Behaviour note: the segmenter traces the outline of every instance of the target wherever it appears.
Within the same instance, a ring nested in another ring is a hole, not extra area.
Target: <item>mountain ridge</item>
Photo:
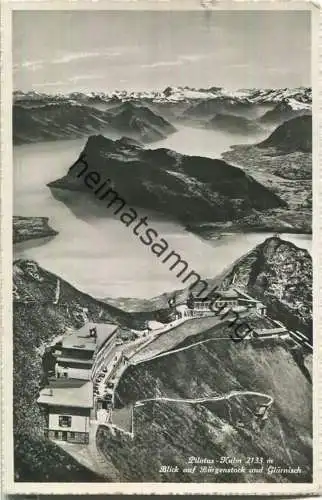
[[[266,240],[238,260],[225,275],[222,282],[224,287],[229,287],[233,284],[244,289],[251,295],[262,301],[267,305],[269,314],[285,323],[289,329],[298,329],[307,335],[308,339],[312,343],[312,289],[313,275],[312,258],[307,250],[298,248],[294,243],[283,240],[276,236]]]
[[[305,153],[312,153],[312,115],[302,115],[288,120],[276,128],[267,139],[266,139],[257,145],[261,148],[270,147],[274,147],[282,153],[291,153],[297,151]]]
[[[280,319],[290,329],[297,329],[303,332],[312,342],[312,291],[313,273],[312,258],[308,251],[299,247],[290,241],[284,240],[278,236],[273,236],[266,239],[239,258],[215,277],[204,279],[208,284],[208,289],[219,288],[228,289],[235,286],[245,291],[265,304],[273,318]],[[138,305],[144,310],[155,310],[166,307],[169,299],[175,298],[178,304],[188,299],[189,289],[185,288],[157,296],[150,299],[137,299]],[[104,302],[123,308],[129,311],[137,311],[133,299],[121,298],[117,299],[105,298]],[[303,304],[299,310],[299,305],[302,300]]]
[[[311,114],[311,105],[306,103],[299,102],[290,98],[286,98],[288,99],[284,99],[278,103],[276,105],[273,109],[268,111],[260,117],[259,122],[265,124],[267,123],[280,124],[292,118],[306,114]]]
[[[81,92],[72,92],[66,95],[61,93],[55,94],[48,94],[34,91],[26,92],[15,90],[13,94],[15,101],[22,100],[27,98],[35,100],[43,98],[46,96],[63,100],[67,98],[77,99],[86,97],[100,102],[109,99],[117,98],[125,100],[147,98],[155,101],[162,100],[174,101],[190,99],[203,99],[211,97],[228,97],[256,103],[263,102],[276,103],[286,98],[293,98],[301,102],[312,103],[312,92],[311,87],[286,88],[274,89],[246,89],[228,90],[222,87],[197,88],[189,87],[172,86],[161,90],[137,91],[115,90],[111,92],[91,92],[87,93]]]
[[[53,140],[72,139],[87,136],[104,131],[116,139],[125,133],[131,137],[146,142],[151,142],[163,139],[176,131],[175,127],[165,119],[146,107],[142,106],[137,106],[131,103],[121,103],[119,109],[109,110],[102,110],[85,103],[80,103],[74,100],[59,100],[51,102],[42,102],[37,105],[24,104],[20,101],[13,106],[13,144],[20,144]]]
[[[224,160],[185,155],[165,148],[157,149],[145,149],[136,144],[131,144],[125,139],[113,141],[102,136],[91,136],[81,154],[85,155],[87,167],[96,171],[102,179],[111,178],[113,189],[125,200],[127,205],[148,209],[170,216],[184,224],[196,221],[226,220],[248,213],[252,208],[260,210],[277,207],[286,207],[285,202],[241,170],[228,164]],[[47,184],[59,196],[57,189],[61,190],[87,192],[91,190],[73,173],[78,164],[84,170],[80,157],[69,170],[66,176]],[[97,200],[97,205],[104,208],[104,204]]]
[[[153,396],[157,387],[161,395],[184,398],[243,389],[267,391],[276,401],[272,415],[265,426],[254,425],[254,414],[259,401],[243,398],[221,405],[208,403],[195,407],[180,404],[166,405],[157,402],[136,414],[136,430],[134,444],[141,443],[134,468],[132,458],[134,449],[133,441],[117,430],[112,434],[101,429],[97,436],[97,444],[107,463],[113,462],[120,480],[134,480],[143,477],[158,481],[156,461],[147,466],[145,448],[156,447],[153,456],[163,458],[163,450],[176,461],[180,455],[176,450],[184,448],[189,455],[198,455],[200,448],[208,443],[211,449],[224,456],[234,443],[234,454],[240,456],[264,451],[269,457],[274,452],[280,464],[287,464],[288,456],[280,442],[279,425],[288,439],[288,446],[304,467],[305,478],[310,479],[311,451],[311,385],[286,346],[275,344],[268,349],[217,341],[212,342],[130,368],[124,374],[117,387],[117,407],[112,418],[117,422],[117,408],[128,408],[135,400]],[[41,354],[49,343],[70,329],[79,328],[83,323],[81,312],[85,306],[90,320],[98,322],[119,322],[120,329],[127,325],[138,328],[157,311],[141,314],[129,314],[79,291],[70,284],[31,261],[19,259],[14,263],[14,416],[16,481],[49,480],[79,481],[81,476],[89,481],[98,480],[42,436],[42,430],[46,424],[36,402],[43,377]],[[298,261],[298,252],[308,261],[306,252],[287,242],[274,238],[270,238],[235,262],[219,279],[228,288],[233,281],[248,290],[250,276],[255,297],[265,286],[253,272],[260,253],[266,258],[264,268],[268,279],[281,280],[286,286],[293,271],[285,266]],[[294,281],[288,292],[294,306],[298,297],[303,297],[303,287],[308,285],[309,273],[299,295]],[[282,274],[272,273],[278,263],[275,254],[280,251],[284,254]],[[213,338],[227,335],[227,325],[224,324],[211,333]],[[299,390],[305,405],[299,408],[295,403]],[[260,447],[251,436],[255,433],[261,437]],[[189,436],[194,428],[194,439],[185,442],[184,436]],[[60,280],[60,294],[56,303],[57,280]],[[166,293],[160,306],[168,307]],[[182,481],[191,481],[187,472],[182,477]],[[186,430],[183,434],[178,432],[177,425]],[[244,481],[251,479],[246,475],[238,478]],[[278,475],[271,480],[280,481],[282,476]],[[293,477],[288,475],[283,478],[290,482]],[[298,268],[297,281],[302,270]],[[170,294],[179,296],[183,291]],[[295,379],[297,391],[293,392]],[[196,341],[205,337],[201,334]],[[195,370],[198,366],[198,377]],[[243,422],[243,428],[238,423]]]

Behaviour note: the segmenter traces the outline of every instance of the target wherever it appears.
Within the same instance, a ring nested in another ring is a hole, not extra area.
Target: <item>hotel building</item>
[[[55,371],[55,378],[49,379],[49,385],[41,390],[37,402],[45,409],[47,425],[44,434],[51,439],[61,440],[76,443],[87,444],[89,439],[89,428],[90,418],[94,413],[93,377],[102,367],[105,357],[111,353],[116,343],[117,326],[113,324],[95,324],[87,322],[80,330],[64,336],[62,340],[56,345],[53,353],[56,358]]]

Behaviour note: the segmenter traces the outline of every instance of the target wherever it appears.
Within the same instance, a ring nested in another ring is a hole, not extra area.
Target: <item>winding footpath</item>
[[[117,431],[134,440],[135,434],[135,409],[147,403],[155,401],[171,402],[189,404],[198,404],[208,402],[221,401],[228,400],[235,397],[246,396],[254,396],[266,398],[267,402],[258,406],[264,406],[268,409],[273,404],[274,400],[272,396],[260,392],[243,390],[245,391],[232,391],[226,394],[199,398],[177,398],[161,397],[149,398],[137,401],[132,407],[131,412],[131,421],[132,419],[131,432],[117,426],[110,422],[92,421],[90,428],[89,445],[75,445],[70,443],[62,442],[56,443],[80,463],[106,480],[111,480],[116,473],[112,464],[108,463],[102,452],[98,447],[96,437],[97,431],[100,427],[107,429],[114,435]]]
[[[60,445],[78,461],[93,471],[99,474],[102,478],[110,480],[115,473],[112,465],[107,462],[102,452],[97,445],[97,432],[99,428],[106,428],[113,436],[117,431],[129,438],[134,439],[135,435],[135,413],[137,408],[141,407],[150,402],[178,403],[189,404],[200,404],[210,402],[225,401],[243,396],[253,396],[266,399],[266,403],[259,403],[258,407],[266,407],[266,413],[274,401],[273,397],[267,394],[255,391],[243,390],[236,390],[220,395],[207,396],[199,398],[182,398],[158,397],[148,398],[136,401],[128,410],[131,423],[127,430],[114,424],[109,418],[104,421],[104,419],[92,420],[90,427],[89,444],[84,446],[77,446],[66,443]],[[128,353],[127,363],[122,363],[109,373],[107,379],[109,380],[114,379],[114,392],[122,375],[128,366],[135,365],[181,352],[209,342],[220,341],[232,341],[230,337],[212,337],[180,348],[167,350],[158,354],[154,354],[135,361],[135,355],[146,347],[145,343],[132,353]],[[60,287],[57,281],[56,294],[56,303],[59,299]],[[158,332],[159,334],[147,342],[147,344],[159,337],[163,332]]]
[[[269,399],[267,405],[268,407],[272,405],[274,401],[273,397],[267,394],[259,392],[251,391],[232,391],[229,393],[219,396],[209,396],[201,398],[196,398],[190,399],[192,398],[185,399],[161,397],[151,398],[140,400],[135,403],[134,407],[139,406],[147,402],[154,401],[180,402],[193,404],[198,403],[210,402],[217,401],[228,400],[233,397],[245,396],[246,395],[262,397]]]
[[[268,394],[255,391],[242,390],[240,391],[232,391],[228,393],[221,395],[212,396],[208,396],[200,398],[179,398],[159,397],[149,398],[141,400],[136,401],[132,407],[131,413],[132,427],[131,432],[109,423],[103,424],[102,425],[109,428],[117,429],[126,435],[130,435],[133,440],[135,436],[135,428],[134,423],[135,409],[149,402],[169,402],[191,404],[197,404],[209,402],[213,402],[229,400],[234,397],[247,396],[255,396],[267,399],[266,403],[259,404],[259,407],[266,407],[266,413],[274,402],[274,398]]]

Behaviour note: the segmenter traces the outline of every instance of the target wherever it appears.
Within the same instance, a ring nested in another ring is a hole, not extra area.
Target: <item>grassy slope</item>
[[[287,443],[291,442],[291,455],[302,453],[306,467],[310,460],[310,416],[303,413],[303,406],[310,414],[311,400],[311,387],[289,353],[277,346],[262,350],[222,343],[212,343],[133,368],[127,371],[119,386],[119,398],[126,404],[146,396],[154,396],[156,384],[161,384],[162,393],[182,397],[197,396],[241,388],[274,391],[278,407],[278,421],[274,421],[272,446],[268,443],[264,453],[272,454],[271,448],[282,441],[275,434],[276,429],[285,434]],[[59,305],[52,304],[58,278],[36,266],[30,273],[25,261],[17,261],[15,269],[16,300],[14,304],[14,356],[15,370],[14,379],[16,466],[17,480],[61,480],[61,463],[65,463],[71,472],[68,476],[73,480],[85,478],[81,468],[41,437],[44,421],[35,401],[38,394],[41,371],[41,353],[36,349],[70,327],[78,327],[74,313],[82,307],[88,307],[90,318],[94,321],[111,321],[130,324],[134,317],[134,325],[143,324],[150,313],[130,315],[83,294],[62,280]],[[183,427],[183,437],[189,431],[185,427],[189,419],[196,424],[200,410],[206,421],[194,429],[196,436],[191,445],[191,453],[198,453],[197,438],[202,441],[206,439],[204,435],[209,426],[208,418],[218,420],[218,411],[224,411],[219,426],[227,430],[227,404],[212,403],[213,411],[209,413],[208,408],[163,405],[159,413],[161,421],[155,420],[153,426],[158,436],[154,445],[146,432],[146,408],[138,410],[139,436],[160,454],[160,449],[167,448],[168,438],[173,442],[172,455],[177,455],[187,448],[188,443],[177,445],[178,434],[174,434],[165,421],[174,413]],[[102,430],[100,440],[108,461],[118,462],[125,452],[131,458],[135,448],[122,436],[111,436]],[[128,461],[118,467],[121,480],[130,480],[134,477],[149,478],[157,473],[142,459],[130,473]],[[236,447],[258,453],[257,444],[251,443],[252,451],[244,442],[250,439],[237,429]],[[189,334],[193,342],[203,339],[205,335],[195,336],[200,330],[185,332],[186,325],[175,340],[178,344]],[[236,403],[229,408],[231,412],[241,411],[244,420],[249,420],[249,411],[243,408],[251,402],[247,401],[239,409]],[[285,393],[291,400],[291,414],[287,413],[283,399]],[[249,274],[248,262],[240,267],[240,272]],[[114,446],[121,446],[117,453],[117,458],[113,453]],[[298,412],[298,399],[303,401],[302,408]],[[211,432],[221,439],[219,429]],[[139,437],[137,443],[144,450]],[[287,459],[282,457],[279,466]],[[171,338],[171,345],[166,348],[175,346]],[[142,416],[142,430],[139,424]],[[189,481],[189,476],[183,479]]]
[[[41,353],[35,349],[40,346],[41,341],[48,340],[58,334],[63,332],[66,326],[71,326],[70,322],[61,311],[49,306],[26,306],[17,303],[14,307],[14,380],[13,396],[15,461],[15,481],[92,481],[97,480],[96,476],[75,462],[72,458],[43,437],[43,429],[46,424],[44,416],[36,403],[41,381],[42,367]]]
[[[81,326],[75,314],[83,307],[88,307],[90,319],[94,321],[127,321],[129,317],[121,311],[103,304],[87,295],[80,292],[61,279],[61,289],[59,305],[53,304],[57,280],[55,276],[36,265],[31,272],[26,266],[27,261],[16,261],[14,268],[14,280],[15,288],[13,338],[14,374],[13,381],[15,460],[16,480],[25,481],[74,481],[90,481],[97,480],[96,476],[77,464],[70,456],[42,437],[45,420],[36,402],[42,380],[42,355],[41,348],[57,336],[65,332],[67,328],[76,328]]]
[[[287,351],[281,346],[266,348],[255,348],[249,344],[236,345],[232,343],[214,342],[129,368],[118,386],[119,407],[129,406],[137,400],[155,396],[157,387],[159,396],[191,398],[224,393],[234,390],[254,390],[272,395],[275,400],[266,426],[257,434],[252,428],[252,412],[259,402],[257,398],[244,396],[227,403],[209,403],[194,405],[179,403],[149,403],[135,410],[135,441],[117,432],[113,437],[108,431],[101,429],[98,436],[98,442],[106,458],[119,472],[119,480],[128,481],[253,481],[310,481],[312,421],[311,404],[311,386]],[[261,456],[273,459],[276,466],[300,465],[304,472],[299,476],[289,474],[284,476],[263,474],[230,476],[194,474],[159,474],[160,465],[165,464],[184,466],[190,455],[213,458],[224,455],[244,458],[248,456]],[[238,427],[237,421],[242,421],[245,427]]]
[[[14,323],[13,327],[14,367],[13,387],[14,393],[14,409],[15,468],[16,480],[25,481],[75,481],[90,481],[97,480],[96,476],[77,464],[72,458],[43,437],[45,419],[36,402],[43,379],[42,370],[42,357],[44,346],[69,328],[78,328],[83,325],[78,316],[82,308],[87,308],[89,319],[95,322],[112,322],[123,327],[143,328],[147,320],[155,319],[155,312],[129,314],[117,308],[99,301],[79,291],[60,278],[60,295],[58,304],[53,304],[57,283],[57,277],[31,261],[17,260],[14,264]]]

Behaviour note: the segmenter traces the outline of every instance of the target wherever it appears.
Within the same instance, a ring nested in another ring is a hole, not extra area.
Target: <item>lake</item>
[[[46,269],[58,275],[79,289],[96,297],[132,297],[149,298],[171,290],[182,288],[182,284],[175,274],[152,253],[149,247],[144,246],[132,230],[113,217],[104,219],[95,217],[79,218],[63,203],[54,198],[46,184],[64,175],[81,151],[86,139],[50,142],[18,146],[14,148],[14,215],[49,217],[51,226],[60,233],[52,239],[37,240],[15,245],[13,258],[24,258],[33,259]],[[214,277],[235,260],[271,235],[258,233],[224,235],[220,239],[206,242],[194,235],[187,233],[180,225],[170,221],[162,221],[159,217],[149,214],[148,225],[157,230],[160,236],[168,242],[171,250],[178,252],[189,264],[189,269],[197,272],[203,277]],[[252,142],[251,138],[227,135],[219,132],[183,127],[167,139],[148,147],[168,147],[184,153],[217,157],[232,144]],[[281,237],[311,251],[311,237],[307,235],[292,235],[281,235]]]

